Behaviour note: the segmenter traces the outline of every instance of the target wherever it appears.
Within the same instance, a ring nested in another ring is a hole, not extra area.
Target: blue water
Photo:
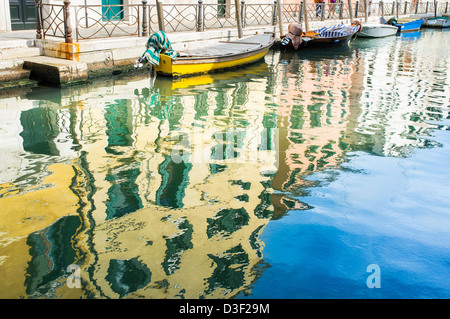
[[[416,151],[409,158],[395,158],[374,156],[359,152],[349,154],[349,160],[340,171],[328,171],[311,177],[321,185],[310,190],[310,194],[301,199],[313,207],[307,211],[292,211],[281,219],[268,225],[260,238],[266,243],[264,258],[271,266],[254,286],[251,297],[262,298],[448,298],[450,294],[450,237],[449,184],[450,168],[446,163],[450,155],[450,138],[447,131],[437,131],[432,137],[441,143],[443,147]],[[372,263],[380,266],[380,288],[368,288],[366,281],[373,272],[366,269]],[[333,181],[326,180],[332,174]]]

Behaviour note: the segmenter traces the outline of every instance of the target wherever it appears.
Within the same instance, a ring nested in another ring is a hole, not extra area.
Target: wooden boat
[[[179,56],[172,58],[162,53],[160,56],[160,64],[154,67],[157,73],[177,77],[182,77],[214,72],[237,67],[255,62],[263,58],[274,43],[275,37],[273,33],[266,33],[228,41],[220,41],[215,45],[193,50],[179,52]]]
[[[357,34],[358,37],[373,38],[377,38],[391,36],[396,34],[398,30],[398,27],[386,24],[378,23],[364,23],[363,22],[361,31]]]
[[[299,46],[334,45],[344,44],[348,43],[351,38],[361,30],[362,25],[358,22],[349,26],[346,26],[342,24],[336,25],[329,27],[325,27],[311,31],[303,32],[301,38],[303,42]],[[287,44],[286,47],[293,48],[292,44]]]
[[[398,32],[402,32],[415,31],[419,30],[424,22],[424,19],[422,18],[419,19],[414,17],[403,17],[398,19],[395,19],[391,18],[387,23],[397,27],[398,28]]]
[[[441,17],[437,17],[425,18],[425,20],[423,24],[424,27],[446,28],[449,27],[450,27],[450,17],[446,16],[439,16]]]

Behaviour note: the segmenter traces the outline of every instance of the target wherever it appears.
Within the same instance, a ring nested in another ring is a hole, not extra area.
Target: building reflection
[[[27,236],[26,243],[29,248],[24,295],[32,297],[74,295],[64,282],[67,266],[74,263],[81,265],[83,288],[80,296],[96,298],[229,298],[241,293],[250,293],[252,284],[267,266],[263,258],[264,243],[258,238],[270,220],[280,218],[289,210],[308,209],[308,205],[298,199],[299,180],[304,170],[313,171],[326,165],[304,163],[312,147],[306,143],[310,130],[322,126],[321,117],[314,114],[321,106],[309,106],[310,100],[286,112],[285,105],[294,103],[296,96],[284,96],[283,89],[293,93],[299,88],[295,85],[284,87],[276,84],[286,78],[284,71],[268,72],[272,64],[261,63],[242,71],[198,78],[173,83],[164,78],[158,79],[151,86],[143,79],[132,82],[133,94],[129,93],[129,86],[114,86],[109,90],[123,90],[122,94],[115,92],[101,104],[74,103],[68,120],[70,133],[79,146],[75,149],[79,155],[65,176],[70,182],[69,188],[74,195],[73,214],[63,216],[55,222]],[[27,125],[27,111],[22,113],[23,148],[29,153],[58,155],[57,148],[48,145],[59,132],[57,112],[52,118],[49,101],[48,106],[29,110],[47,117],[39,127]],[[319,147],[326,155],[331,140],[339,140],[344,125],[330,132],[325,144]],[[309,129],[305,123],[309,116],[313,125]],[[305,72],[303,65],[296,70]],[[79,96],[94,94],[90,91]]]
[[[369,121],[368,110],[356,106],[365,97],[364,89],[369,87],[366,61],[345,50],[326,58],[273,52],[261,63],[234,72],[192,78],[176,82],[161,77],[150,83],[147,77],[139,77],[86,87],[74,87],[54,101],[36,96],[41,105],[21,110],[17,129],[21,137],[21,150],[16,153],[46,173],[34,168],[34,179],[22,184],[20,179],[1,185],[0,202],[9,212],[18,211],[12,221],[4,221],[0,231],[14,233],[17,238],[2,236],[2,267],[15,276],[7,283],[2,283],[2,294],[7,297],[162,298],[227,298],[251,293],[251,284],[262,275],[267,264],[263,255],[264,244],[259,237],[269,222],[280,218],[289,211],[301,211],[311,207],[301,200],[313,183],[307,176],[324,169],[338,167],[349,150],[358,149],[362,135],[355,137],[354,130],[363,130]],[[69,264],[81,266],[82,289],[69,289],[65,283]],[[47,213],[47,217],[26,227],[16,225],[41,215],[40,207]],[[35,206],[38,199],[43,201],[41,206]],[[8,286],[21,287],[7,291]]]

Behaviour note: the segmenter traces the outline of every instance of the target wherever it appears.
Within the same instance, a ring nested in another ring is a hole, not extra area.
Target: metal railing
[[[155,4],[149,5],[147,0],[142,0],[142,4],[104,5],[83,5],[71,6],[70,1],[66,0],[62,4],[43,4],[41,0],[35,0],[36,8],[36,35],[38,39],[49,37],[64,38],[67,43],[73,42],[72,35],[72,25],[74,25],[76,40],[125,36],[146,36],[158,30],[166,32],[199,31],[237,26],[236,10],[235,6],[222,3],[203,3],[203,0],[197,0],[197,3],[183,4],[164,4],[158,0]],[[439,14],[448,13],[450,9],[448,2],[410,0],[385,3],[381,0],[375,4],[370,0],[360,0],[350,3],[344,0],[337,0],[336,3],[304,3],[300,1],[296,4],[283,4],[281,8],[281,16],[284,23],[292,22],[307,23],[307,21],[320,21],[332,19],[347,19],[360,18],[373,15],[385,16],[434,13]],[[278,24],[277,0],[272,3],[247,3],[241,0],[238,7],[241,27],[274,25]]]
[[[107,6],[97,5],[89,5],[85,6],[79,6],[75,7],[75,27],[77,40],[111,37],[116,36],[141,36],[142,34],[141,20],[142,12],[141,6],[130,6],[126,7],[119,5],[111,5]]]

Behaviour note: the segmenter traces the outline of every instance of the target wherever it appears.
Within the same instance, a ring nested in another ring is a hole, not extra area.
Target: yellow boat
[[[160,57],[160,62],[158,66],[154,66],[156,73],[167,75],[174,77],[179,77],[210,73],[237,67],[255,62],[263,58],[274,43],[275,37],[273,33],[265,33],[239,39],[226,41],[221,41],[217,44],[199,49],[179,52],[179,56],[172,58],[162,53]]]

